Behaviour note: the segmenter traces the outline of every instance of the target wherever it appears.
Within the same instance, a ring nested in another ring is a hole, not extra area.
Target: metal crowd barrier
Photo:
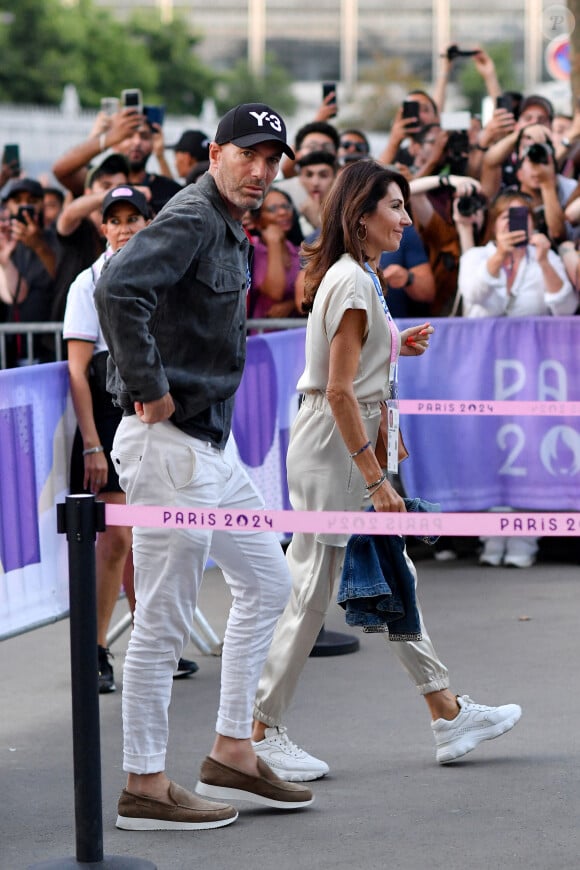
[[[28,323],[0,323],[0,369],[7,369],[7,336],[18,335],[23,337],[26,349],[26,356],[18,365],[31,365],[38,362],[34,354],[34,337],[41,335],[52,335],[54,339],[55,353],[54,361],[62,361],[64,358],[62,332],[63,322],[32,322]]]
[[[62,330],[63,326],[62,322],[31,322],[29,323],[0,323],[0,369],[7,369],[7,337],[13,335],[19,335],[23,337],[26,349],[26,355],[19,365],[30,365],[38,362],[34,354],[34,337],[40,335],[52,335],[54,339],[55,353],[54,361],[62,361],[65,357]],[[297,317],[284,319],[265,318],[248,320],[247,325],[248,332],[260,333],[266,331],[291,329],[306,327],[306,318]]]

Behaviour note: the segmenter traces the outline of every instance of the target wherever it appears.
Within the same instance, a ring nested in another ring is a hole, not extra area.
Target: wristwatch
[[[565,148],[569,148],[571,144],[570,140],[566,137],[562,137],[561,142],[561,143]]]
[[[409,269],[408,270],[408,275],[406,283],[404,286],[407,287],[413,284],[415,279],[415,276],[413,272]]]

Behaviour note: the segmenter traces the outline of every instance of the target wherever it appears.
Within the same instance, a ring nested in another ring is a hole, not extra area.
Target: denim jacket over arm
[[[347,544],[344,565],[337,599],[338,603],[346,612],[346,624],[362,626],[364,632],[388,632],[390,641],[418,641],[422,640],[421,625],[415,597],[415,580],[409,568],[405,554],[405,538],[398,535],[353,535]],[[420,499],[405,499],[406,511],[438,511],[439,506]],[[428,543],[435,543],[436,537],[421,538]]]
[[[134,413],[134,402],[153,401],[170,392],[176,407],[172,422],[189,434],[223,447],[230,433],[234,395],[241,378],[245,361],[247,269],[249,242],[239,222],[231,217],[211,175],[205,174],[196,185],[189,185],[170,200],[150,225],[139,232],[108,263],[97,285],[95,299],[103,332],[110,352],[108,387],[126,413]]]

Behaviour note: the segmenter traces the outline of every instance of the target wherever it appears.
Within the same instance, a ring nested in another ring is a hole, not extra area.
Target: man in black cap
[[[112,454],[129,505],[175,505],[189,519],[182,529],[135,527],[133,543],[137,608],[125,664],[123,694],[124,766],[129,778],[119,802],[117,827],[134,830],[214,828],[230,824],[238,815],[233,807],[204,800],[170,781],[165,771],[172,672],[186,642],[209,550],[229,583],[233,601],[223,644],[221,692],[214,745],[203,763],[196,791],[205,797],[248,800],[268,807],[290,809],[308,806],[313,799],[309,788],[281,781],[255,754],[251,742],[252,707],[255,690],[277,620],[289,596],[290,578],[279,542],[272,532],[215,531],[199,525],[202,505],[211,518],[213,508],[232,510],[236,516],[263,508],[263,501],[242,466],[230,433],[234,398],[244,368],[249,243],[240,223],[245,210],[258,208],[278,170],[281,153],[291,155],[282,118],[266,104],[240,104],[223,117],[209,151],[210,169],[198,182],[179,192],[155,219],[110,260],[97,285],[95,300],[111,360],[109,387],[125,414],[116,433]]]
[[[199,130],[185,130],[175,145],[168,147],[174,150],[175,154],[175,167],[178,176],[185,179],[188,184],[190,180],[189,177],[192,170],[196,171],[200,164],[204,164],[206,170],[209,165],[209,147],[210,141],[206,134]]]
[[[43,188],[39,182],[30,178],[20,178],[10,181],[1,198],[6,211],[6,217],[0,228],[0,262],[4,279],[0,287],[0,297],[7,307],[7,319],[17,322],[35,323],[49,321],[58,256],[58,245],[54,230],[43,228]],[[16,335],[10,343],[8,355],[10,365],[27,358],[28,350],[23,335]],[[41,336],[34,339],[33,356],[35,360],[48,361],[52,358],[43,345]]]

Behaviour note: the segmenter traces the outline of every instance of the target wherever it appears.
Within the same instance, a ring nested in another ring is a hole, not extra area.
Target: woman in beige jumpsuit
[[[379,428],[381,403],[390,398],[398,355],[417,356],[426,351],[433,328],[425,323],[399,333],[391,318],[382,292],[384,284],[377,272],[381,252],[397,250],[405,227],[411,223],[405,207],[409,189],[405,179],[372,160],[360,160],[343,169],[325,203],[321,235],[306,251],[305,306],[309,313],[306,340],[306,368],[296,387],[305,397],[293,426],[287,459],[290,499],[294,510],[361,510],[372,504],[376,511],[405,511],[404,501],[391,485],[374,452]],[[320,630],[342,568],[347,536],[299,533],[294,535],[286,555],[294,583],[290,600],[277,626],[255,699],[254,749],[282,778],[298,781],[316,779],[328,772],[328,765],[291,743],[281,721],[295,691],[298,679]],[[421,618],[422,641],[390,643],[429,707],[439,762],[451,761],[470,751],[480,742],[510,730],[522,713],[517,704],[494,708],[474,704],[467,696],[457,698],[449,689],[448,670],[439,660]],[[407,556],[409,567],[416,579],[415,567]]]

